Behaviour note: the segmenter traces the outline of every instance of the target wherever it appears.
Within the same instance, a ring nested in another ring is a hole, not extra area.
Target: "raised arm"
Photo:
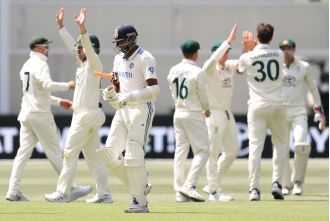
[[[64,9],[65,8],[61,7],[56,15],[57,24],[59,31],[60,36],[63,41],[65,45],[73,55],[74,55],[77,60],[78,62],[79,60],[79,59],[75,49],[75,41],[74,39],[64,26],[63,22],[64,18]]]
[[[80,29],[80,35],[82,42],[83,47],[85,51],[86,56],[89,63],[93,68],[96,71],[101,71],[103,70],[103,66],[99,57],[95,52],[90,41],[89,35],[88,34],[86,30],[85,24],[86,16],[86,8],[82,8],[80,11],[79,15],[76,14],[75,17],[75,21],[78,25]]]
[[[216,73],[215,69],[219,59],[221,59],[221,58],[231,46],[232,43],[236,40],[237,30],[237,24],[234,24],[234,25],[226,41],[223,42],[220,47],[218,47],[216,51],[213,52],[211,56],[205,63],[203,67],[204,71],[205,69],[206,74],[211,74]]]

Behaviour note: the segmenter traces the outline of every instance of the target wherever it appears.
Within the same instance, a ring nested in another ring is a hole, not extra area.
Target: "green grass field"
[[[328,160],[312,159],[309,164],[308,172],[303,196],[287,196],[284,201],[274,201],[271,194],[271,160],[263,160],[262,165],[261,192],[261,202],[248,202],[248,191],[247,160],[236,160],[223,182],[223,189],[232,195],[235,200],[230,202],[180,203],[175,203],[175,196],[172,186],[172,160],[148,160],[149,178],[154,187],[149,197],[150,214],[126,214],[122,211],[129,205],[130,199],[127,188],[115,177],[110,177],[109,182],[115,203],[91,205],[84,202],[86,198],[82,198],[75,202],[54,204],[46,202],[43,197],[44,193],[54,192],[57,177],[47,160],[30,160],[26,168],[21,184],[21,189],[31,202],[10,202],[5,200],[5,196],[11,169],[12,161],[0,161],[0,221],[10,221],[15,220],[34,221],[38,220],[47,221],[57,220],[64,221],[105,220],[109,221],[132,220],[155,221],[167,221],[171,220],[180,221],[210,221],[214,220],[223,221],[233,221],[237,220],[244,221],[322,221],[329,220],[329,183]],[[84,160],[80,161],[75,181],[80,184],[94,184]],[[205,171],[199,181],[198,190],[205,184]],[[93,191],[88,197],[95,196]]]

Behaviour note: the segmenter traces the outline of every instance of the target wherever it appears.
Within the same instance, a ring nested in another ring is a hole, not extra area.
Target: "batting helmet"
[[[116,27],[114,33],[114,41],[111,43],[115,43],[115,49],[117,52],[121,52],[125,54],[125,55],[136,45],[136,41],[138,34],[134,26],[133,26],[129,24],[121,24]],[[124,41],[122,40],[126,40],[127,41],[123,44],[121,43],[119,47],[119,42]]]

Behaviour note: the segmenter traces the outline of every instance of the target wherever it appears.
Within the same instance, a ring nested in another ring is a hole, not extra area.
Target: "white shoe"
[[[274,199],[279,200],[283,200],[284,198],[284,196],[282,192],[282,186],[277,182],[273,182],[272,187],[272,194],[274,198]]]
[[[57,192],[54,192],[50,194],[45,194],[45,199],[50,202],[70,202],[70,197],[67,195]]]
[[[223,192],[217,192],[213,194],[210,194],[208,199],[211,201],[220,201],[224,202],[228,201],[232,201],[234,199],[229,195],[228,195]]]
[[[18,201],[25,202],[30,200],[24,196],[20,191],[15,191],[17,192],[8,192],[6,196],[6,199],[9,201]]]
[[[210,190],[209,185],[205,185],[202,189],[205,193],[210,194]]]
[[[89,199],[86,200],[87,203],[113,203],[112,197],[111,194],[106,194],[102,196],[98,196],[98,194],[96,194],[93,198]]]
[[[290,189],[286,187],[283,187],[282,190],[282,194],[285,195],[290,195]]]
[[[152,186],[150,183],[147,183],[147,184],[144,191],[144,195],[146,196],[151,192]]]
[[[198,202],[203,202],[206,200],[196,191],[194,186],[184,186],[180,189],[179,193],[183,195],[185,197],[187,197],[193,201]]]
[[[260,192],[257,188],[253,188],[250,192],[249,199],[251,201],[259,201],[260,199]]]
[[[70,199],[70,201],[73,201],[79,198],[87,195],[92,192],[93,189],[92,186],[88,185],[86,186],[80,186],[72,187],[70,194],[68,195]]]
[[[303,185],[299,182],[295,182],[294,184],[293,191],[292,191],[294,195],[302,195],[303,193]]]
[[[124,212],[127,213],[149,213],[149,210],[147,206],[140,206],[137,202],[133,200],[133,203],[128,207],[130,208],[125,209]]]
[[[182,203],[185,202],[191,202],[191,199],[189,198],[184,196],[178,192],[176,194],[176,202]]]

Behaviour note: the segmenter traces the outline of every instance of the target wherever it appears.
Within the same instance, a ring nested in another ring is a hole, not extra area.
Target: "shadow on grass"
[[[49,215],[60,214],[64,214],[62,213],[49,213],[51,212],[47,213],[33,212],[0,212],[0,215],[34,215],[32,214],[37,215]]]
[[[151,211],[150,214],[215,214],[220,215],[218,214],[223,214],[223,212],[211,212],[195,211],[175,211],[163,212]]]

